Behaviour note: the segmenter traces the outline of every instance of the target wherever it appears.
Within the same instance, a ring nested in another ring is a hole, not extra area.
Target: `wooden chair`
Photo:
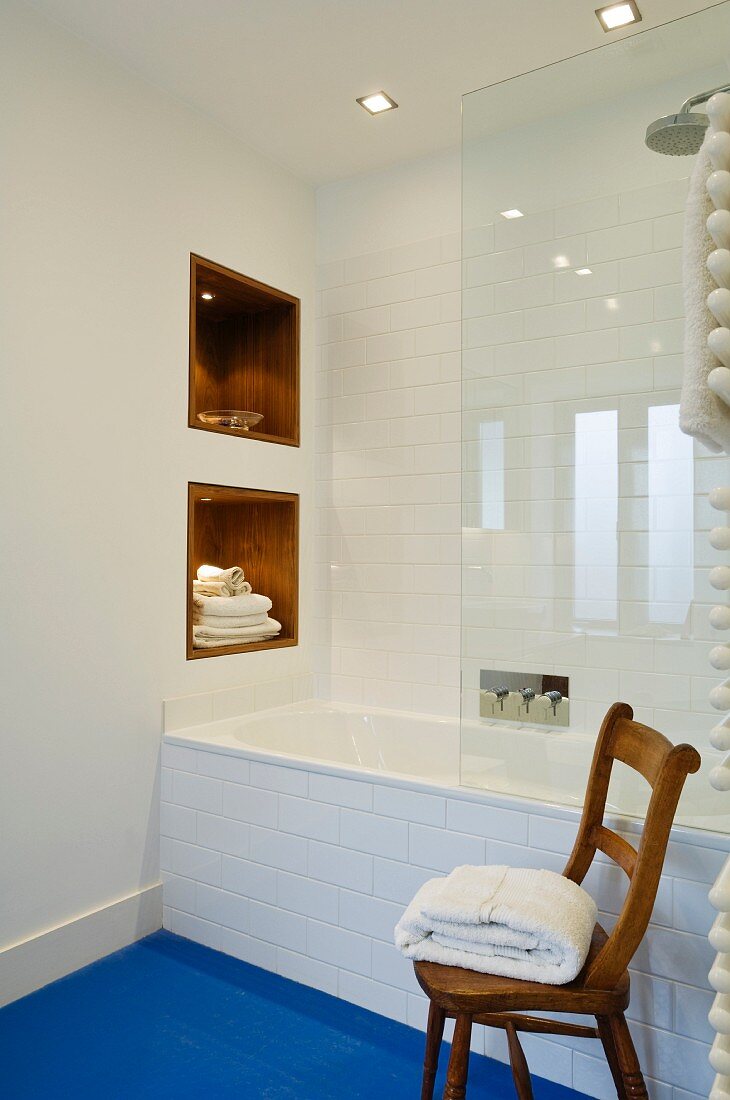
[[[642,939],[652,912],[675,810],[687,775],[698,771],[701,756],[688,744],[673,746],[661,733],[634,721],[631,706],[616,702],[604,718],[595,749],[577,840],[562,874],[580,884],[599,850],[621,867],[630,880],[622,910],[610,936],[597,923],[587,960],[578,978],[562,987],[494,976],[428,962],[414,963],[417,979],[430,1000],[421,1100],[432,1100],[445,1019],[456,1018],[444,1100],[460,1100],[465,1097],[472,1023],[501,1028],[506,1031],[511,1067],[519,1100],[532,1100],[529,1069],[517,1032],[600,1038],[620,1100],[641,1100],[649,1096],[624,1014],[629,1002],[628,966]],[[639,772],[650,783],[652,793],[638,850],[602,823],[613,761],[618,760]],[[594,1015],[597,1027],[523,1014],[536,1011]]]

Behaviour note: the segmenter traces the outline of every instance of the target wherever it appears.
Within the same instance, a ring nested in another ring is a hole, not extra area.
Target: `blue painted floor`
[[[295,1100],[418,1100],[424,1036],[415,1030],[165,932],[159,932],[0,1010],[0,1094],[4,1100],[71,1098],[176,1098],[180,1097]],[[499,1063],[472,1057],[469,1096],[499,1100],[514,1097],[509,1070]],[[535,1080],[536,1100],[577,1100],[581,1094],[557,1085]],[[443,1088],[443,1065],[438,1083]]]

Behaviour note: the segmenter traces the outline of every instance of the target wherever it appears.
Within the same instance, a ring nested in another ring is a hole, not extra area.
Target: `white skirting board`
[[[157,883],[6,948],[0,951],[0,1006],[10,1003],[159,929],[162,924],[162,885]]]

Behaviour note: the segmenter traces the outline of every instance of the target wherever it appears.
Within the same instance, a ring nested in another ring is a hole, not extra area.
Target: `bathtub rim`
[[[301,771],[309,771],[351,781],[389,786],[468,802],[484,802],[495,808],[537,814],[535,807],[547,806],[552,817],[578,824],[583,808],[517,794],[499,794],[483,788],[465,786],[459,783],[449,786],[414,775],[377,770],[313,758],[263,750],[245,745],[236,746],[224,745],[200,737],[199,730],[220,726],[289,713],[295,708],[313,704],[312,710],[318,708],[353,713],[398,716],[458,725],[459,720],[446,716],[312,699],[308,699],[216,720],[162,734],[161,743],[197,749],[220,755]],[[697,844],[700,836],[705,839],[700,846],[730,853],[730,832],[724,833],[701,826],[673,824],[670,838],[679,843]],[[611,811],[603,819],[609,826],[626,833],[641,835],[644,820]]]

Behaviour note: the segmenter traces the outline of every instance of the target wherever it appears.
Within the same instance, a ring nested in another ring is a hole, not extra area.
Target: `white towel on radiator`
[[[421,887],[395,929],[395,944],[405,956],[414,960],[430,961],[497,975],[557,985],[571,981],[580,973],[588,953],[598,909],[590,895],[575,883],[552,871],[496,865],[483,867],[461,866],[445,878],[431,879]]]
[[[721,364],[707,345],[707,337],[718,325],[707,304],[707,297],[717,286],[706,266],[706,262],[713,245],[706,226],[707,220],[714,208],[705,187],[713,167],[704,143],[697,155],[691,177],[685,214],[683,262],[683,284],[685,315],[684,338],[684,360],[679,419],[681,431],[697,439],[712,451],[730,450],[730,408],[708,386],[708,374]]]

